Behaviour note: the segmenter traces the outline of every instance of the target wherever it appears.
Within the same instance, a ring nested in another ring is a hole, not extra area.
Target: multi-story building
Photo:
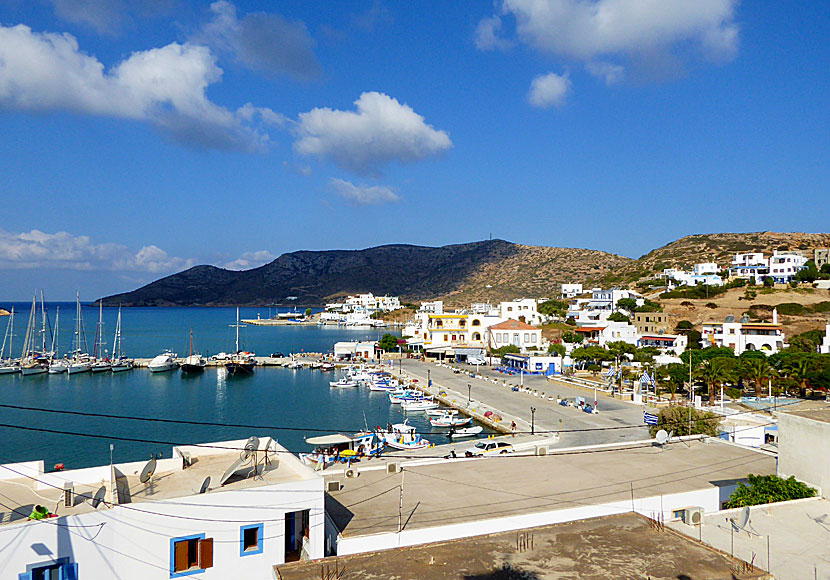
[[[669,315],[663,312],[634,312],[632,318],[632,322],[640,335],[649,334],[666,334],[669,330]]]
[[[688,337],[684,335],[658,334],[652,333],[645,333],[639,335],[637,342],[638,348],[643,347],[655,347],[665,352],[671,351],[678,356],[687,349],[688,343]]]
[[[617,311],[617,302],[623,298],[630,298],[635,299],[638,305],[644,304],[644,298],[639,294],[631,290],[626,289],[614,288],[608,290],[604,290],[600,288],[594,288],[592,291],[592,297],[585,307],[586,310],[605,310],[612,312]]]
[[[830,249],[826,248],[818,248],[814,250],[814,261],[818,270],[824,265],[830,263]]]
[[[825,331],[825,335],[823,339],[819,349],[820,353],[825,354],[830,354],[830,323],[827,323]]]
[[[804,268],[807,258],[797,251],[775,251],[769,262],[769,275],[778,283],[789,283],[799,271]]]
[[[426,313],[439,314],[443,313],[443,302],[439,300],[438,301],[426,302],[422,302],[419,309],[419,312]]]
[[[734,278],[750,279],[755,284],[762,284],[765,277],[769,276],[769,260],[765,258],[763,253],[757,252],[755,253],[737,253],[730,266],[730,275]]]
[[[533,325],[538,325],[543,323],[548,318],[538,312],[536,299],[516,299],[518,300],[503,302],[499,303],[498,314],[502,319],[515,319]]]
[[[778,324],[777,311],[773,309],[773,322],[767,323],[733,322],[729,319],[725,322],[707,322],[702,325],[701,340],[701,347],[705,348],[711,346],[732,348],[736,356],[746,351],[760,351],[768,355],[774,354],[785,348],[785,337],[782,325]]]
[[[376,297],[370,293],[353,296],[348,296],[345,301],[345,304],[350,307],[352,311],[364,310],[368,312],[383,311],[391,311],[401,308],[400,302],[398,297],[392,297],[388,296]]]
[[[493,325],[488,328],[488,337],[490,349],[497,349],[506,346],[511,345],[519,347],[521,351],[534,350],[540,349],[542,345],[541,329],[520,321],[514,319],[510,319]]]
[[[694,266],[690,272],[673,268],[669,269],[664,269],[662,276],[668,280],[668,286],[673,287],[672,281],[676,281],[680,285],[686,285],[693,286],[703,284],[713,286],[719,286],[723,285],[723,280],[719,275],[718,265],[715,263],[699,263]]]
[[[562,299],[570,299],[580,295],[583,293],[583,285],[574,283],[575,284],[561,284],[561,295]]]
[[[608,343],[619,341],[634,345],[637,345],[638,336],[636,328],[629,323],[621,322],[606,321],[602,326],[592,326],[576,327],[575,332],[584,336],[587,343],[593,345],[605,347]]]

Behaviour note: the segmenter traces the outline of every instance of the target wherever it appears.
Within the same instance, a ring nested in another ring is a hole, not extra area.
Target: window
[[[259,554],[263,552],[263,523],[244,526],[240,527],[240,556],[246,556],[255,554]]]
[[[481,324],[480,320],[476,319],[475,318],[472,322],[472,326],[480,326]]]
[[[464,328],[466,325],[466,321],[462,319],[462,320],[459,321],[459,326],[460,328]]]
[[[213,566],[213,538],[205,538],[204,534],[174,538],[170,540],[171,559],[170,566],[170,577],[175,578],[200,573]]]
[[[476,332],[472,334],[472,340],[476,341],[480,341],[481,340],[481,336],[480,333]]]
[[[527,344],[530,342],[529,333],[524,333],[524,343]]]
[[[17,578],[20,580],[77,580],[78,576],[78,563],[69,563],[69,558],[65,557],[47,563],[39,564],[27,567],[27,572],[18,574]]]

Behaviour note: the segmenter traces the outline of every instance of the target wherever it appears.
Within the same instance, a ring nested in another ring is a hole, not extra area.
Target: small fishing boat
[[[346,377],[343,377],[337,381],[329,381],[330,387],[358,387],[358,382],[351,380]]]
[[[148,366],[149,371],[153,373],[166,372],[171,371],[178,368],[178,363],[176,360],[177,354],[170,351],[165,351],[164,353],[160,354],[151,360]]]
[[[483,427],[479,426],[472,426],[474,427],[463,428],[457,429],[451,428],[448,434],[448,436],[454,439],[458,438],[473,437],[483,432]]]
[[[190,353],[188,357],[183,360],[181,367],[182,373],[187,374],[191,374],[200,373],[204,371],[206,364],[205,358],[200,353],[194,353],[193,342],[193,332],[191,327],[190,334]]]
[[[404,401],[401,405],[404,411],[424,411],[438,408],[439,404],[430,399],[422,399],[424,400],[412,401]]]
[[[384,443],[380,440],[375,441],[376,434],[371,432],[361,432],[351,436],[339,433],[306,439],[306,443],[316,446],[312,452],[299,454],[301,461],[317,470],[323,470],[337,462],[351,462],[358,461],[365,457],[370,458],[378,456],[382,453]]]
[[[406,419],[403,423],[391,425],[391,430],[379,431],[378,436],[382,438],[386,445],[394,449],[405,450],[421,449],[431,446],[430,442],[415,432],[415,427],[408,425]]]
[[[379,380],[381,381],[373,381],[369,382],[369,387],[370,391],[381,392],[387,392],[394,391],[400,387],[396,381]]]
[[[240,350],[239,345],[239,329],[246,326],[240,324],[239,313],[239,309],[237,306],[236,313],[236,324],[230,326],[236,328],[236,348],[235,352],[225,364],[228,374],[232,376],[239,375],[248,375],[252,374],[257,363],[254,354],[250,352]]]
[[[323,362],[320,366],[320,370],[325,372],[326,371],[334,371],[336,367],[337,366],[333,363],[327,362]]]
[[[457,427],[470,424],[472,421],[472,417],[460,417],[456,415],[447,413],[443,416],[430,418],[430,424],[434,427]]]
[[[440,417],[446,415],[444,414],[456,415],[457,411],[453,409],[439,408],[437,409],[431,409],[426,411],[427,416],[432,417]]]

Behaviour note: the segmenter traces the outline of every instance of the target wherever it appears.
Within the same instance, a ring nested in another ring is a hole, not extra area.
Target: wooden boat
[[[456,429],[452,428],[451,429],[448,434],[452,439],[458,438],[471,437],[475,436],[479,434],[483,431],[483,427],[479,426],[474,426],[472,427]]]

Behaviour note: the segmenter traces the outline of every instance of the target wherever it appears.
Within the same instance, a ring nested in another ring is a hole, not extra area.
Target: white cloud
[[[444,131],[435,129],[410,107],[382,93],[365,91],[356,102],[356,111],[344,111],[327,108],[316,108],[301,114],[295,132],[297,139],[294,144],[295,151],[303,155],[313,155],[328,158],[342,168],[360,173],[376,173],[379,167],[394,161],[405,162],[416,161],[445,151],[453,147],[449,135]]]
[[[329,184],[330,188],[340,196],[349,202],[358,205],[375,205],[400,201],[400,197],[389,188],[382,186],[355,185],[348,181],[331,177]]]
[[[500,36],[500,31],[502,27],[502,19],[497,15],[482,19],[477,26],[475,34],[475,44],[478,49],[485,51],[510,48],[512,44],[510,41]]]
[[[206,95],[207,86],[221,81],[222,71],[207,47],[175,43],[159,48],[136,52],[109,70],[96,58],[81,51],[76,39],[69,34],[37,33],[22,24],[14,27],[0,27],[0,109],[36,112],[64,111],[137,120],[150,123],[180,142],[201,147],[254,151],[264,148],[269,138],[251,124],[255,117],[266,124],[280,117],[272,111],[247,105],[235,113],[210,101]]]
[[[52,4],[56,16],[64,21],[89,27],[103,34],[112,35],[118,32],[125,23],[133,21],[137,18],[162,17],[170,14],[174,6],[175,0],[143,0],[139,2],[128,2],[124,0],[47,0]]]
[[[733,22],[737,0],[503,0],[502,11],[515,17],[518,34],[523,41],[541,51],[587,61],[606,55],[628,55],[644,52],[667,50],[682,42],[697,43],[711,57],[732,58],[737,47],[737,25]]]
[[[273,261],[277,256],[266,250],[259,250],[261,251],[249,252],[245,252],[237,259],[222,265],[222,267],[231,270],[244,270],[258,267]]]
[[[604,81],[609,86],[620,82],[624,76],[624,67],[620,65],[617,65],[605,62],[590,62],[586,64],[586,69],[591,75]]]
[[[45,233],[38,230],[16,233],[8,232],[0,229],[0,269],[47,269],[97,271],[121,271],[159,273],[168,273],[188,268],[194,264],[193,260],[171,256],[155,245],[144,246],[135,254],[122,245],[112,243],[94,244],[88,236],[74,236],[68,232]]]
[[[236,7],[232,3],[225,0],[220,0],[210,5],[214,17],[196,38],[197,42],[207,44],[222,52],[232,55],[238,62],[251,69],[275,77],[286,74],[302,79],[315,78],[320,75],[320,66],[314,53],[315,41],[310,35],[304,23],[300,21],[289,21],[277,13],[256,12],[247,14],[240,19],[237,15]]]
[[[528,101],[533,105],[540,108],[548,108],[552,106],[560,107],[564,105],[566,97],[570,91],[572,83],[567,75],[558,75],[552,72],[547,74],[538,76],[533,79],[528,96]]]

